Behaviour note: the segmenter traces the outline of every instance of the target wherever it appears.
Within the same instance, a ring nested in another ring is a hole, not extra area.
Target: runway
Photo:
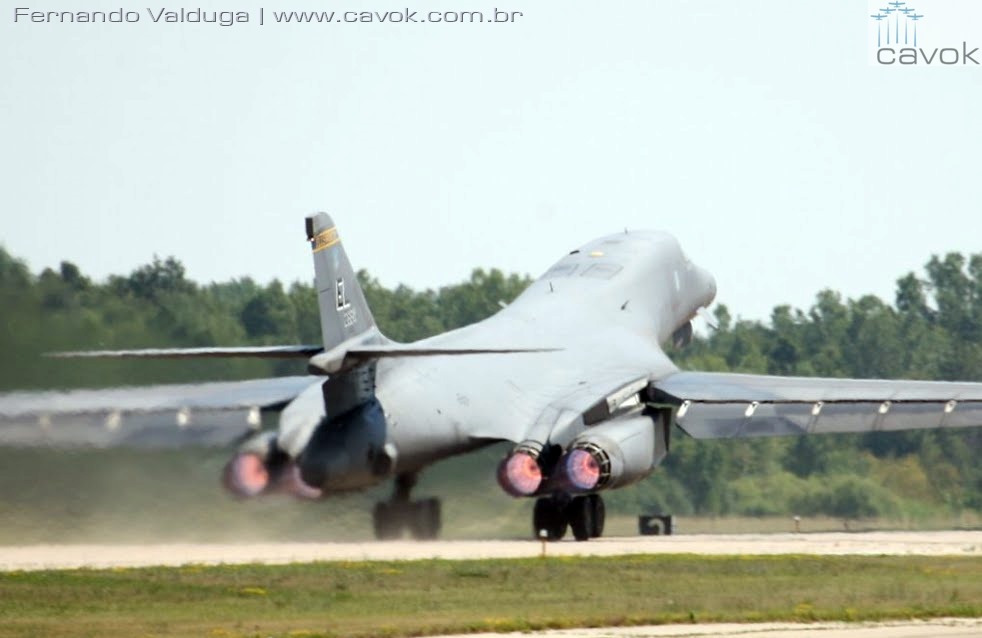
[[[804,624],[782,623],[673,625],[634,627],[574,629],[516,634],[470,634],[466,636],[444,636],[441,638],[496,638],[526,636],[548,638],[688,638],[708,636],[730,638],[736,637],[745,638],[975,638],[982,634],[982,619],[950,619],[940,619],[871,623],[812,623]]]
[[[356,543],[157,544],[139,545],[34,545],[0,546],[0,571],[32,571],[49,569],[104,568],[231,564],[282,564],[298,562],[329,561],[515,558],[540,556],[544,550],[548,556],[605,556],[639,554],[689,553],[711,555],[774,554],[845,555],[943,555],[982,556],[982,531],[939,531],[935,532],[878,532],[856,533],[689,535],[605,538],[579,543],[571,540],[545,544],[532,540],[440,541],[423,542],[401,541]]]

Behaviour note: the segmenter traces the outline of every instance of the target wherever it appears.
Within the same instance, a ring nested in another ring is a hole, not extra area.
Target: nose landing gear
[[[605,523],[605,506],[601,496],[597,494],[572,497],[561,494],[556,494],[537,499],[533,511],[533,533],[536,538],[544,538],[550,541],[558,541],[564,537],[568,528],[572,530],[574,537],[577,541],[584,541],[602,536]]]
[[[434,498],[415,501],[410,500],[410,493],[416,482],[416,475],[404,474],[396,477],[392,498],[388,501],[377,502],[373,512],[373,524],[375,535],[378,540],[391,540],[401,538],[407,528],[412,538],[419,540],[431,540],[438,537],[441,527],[441,502]]]

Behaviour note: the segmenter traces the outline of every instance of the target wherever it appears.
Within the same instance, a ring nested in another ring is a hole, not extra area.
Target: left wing
[[[228,444],[261,427],[261,412],[280,409],[310,385],[324,382],[323,377],[295,376],[241,381],[64,391],[16,392],[0,395],[0,444],[20,447],[46,445],[81,445],[99,447],[122,446],[140,447],[219,446]]]
[[[649,400],[678,406],[675,421],[687,433],[696,438],[704,439],[906,430],[913,429],[968,427],[982,425],[982,383],[976,383],[788,377],[723,373],[679,372],[649,385]]]

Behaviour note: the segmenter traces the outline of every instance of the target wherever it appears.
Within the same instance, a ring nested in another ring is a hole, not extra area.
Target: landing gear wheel
[[[438,538],[441,527],[441,502],[437,499],[427,499],[411,504],[409,523],[409,530],[412,537],[418,540],[432,540]]]
[[[402,535],[403,521],[401,520],[399,508],[395,504],[386,502],[380,502],[376,504],[373,513],[373,526],[376,539],[381,540],[394,540]]]
[[[579,541],[584,541],[588,540],[592,537],[595,530],[594,521],[594,510],[593,503],[589,496],[577,496],[571,501],[567,508],[567,513],[570,527],[576,540]]]
[[[592,513],[592,523],[591,538],[600,538],[603,534],[605,523],[605,505],[602,497],[598,494],[592,494],[587,497],[589,500]]]
[[[373,526],[375,535],[378,540],[391,540],[400,538],[407,529],[413,538],[420,540],[431,540],[437,538],[441,529],[441,505],[439,499],[426,499],[419,501],[410,501],[410,493],[416,482],[415,474],[401,474],[396,477],[392,498],[388,501],[378,502],[373,510]]]
[[[568,524],[566,509],[557,499],[547,497],[537,499],[533,511],[533,533],[536,538],[540,538],[540,533],[544,531],[546,541],[559,541],[565,536]]]

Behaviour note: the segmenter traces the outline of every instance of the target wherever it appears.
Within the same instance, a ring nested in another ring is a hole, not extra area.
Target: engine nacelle
[[[385,415],[379,402],[374,399],[330,421],[324,421],[314,432],[297,461],[303,482],[321,489],[324,494],[357,490],[372,486],[380,482],[392,473],[396,462],[396,449],[386,441],[387,427]]]
[[[560,470],[567,488],[574,492],[591,492],[628,485],[647,477],[667,453],[666,422],[650,416],[640,415],[613,420],[594,426],[573,440],[560,462]]]
[[[301,479],[298,467],[277,445],[276,435],[271,432],[263,432],[244,443],[223,470],[222,481],[224,487],[235,496],[241,498],[249,498],[276,492],[288,493],[299,498],[311,499],[320,497],[321,491],[308,485]]]

